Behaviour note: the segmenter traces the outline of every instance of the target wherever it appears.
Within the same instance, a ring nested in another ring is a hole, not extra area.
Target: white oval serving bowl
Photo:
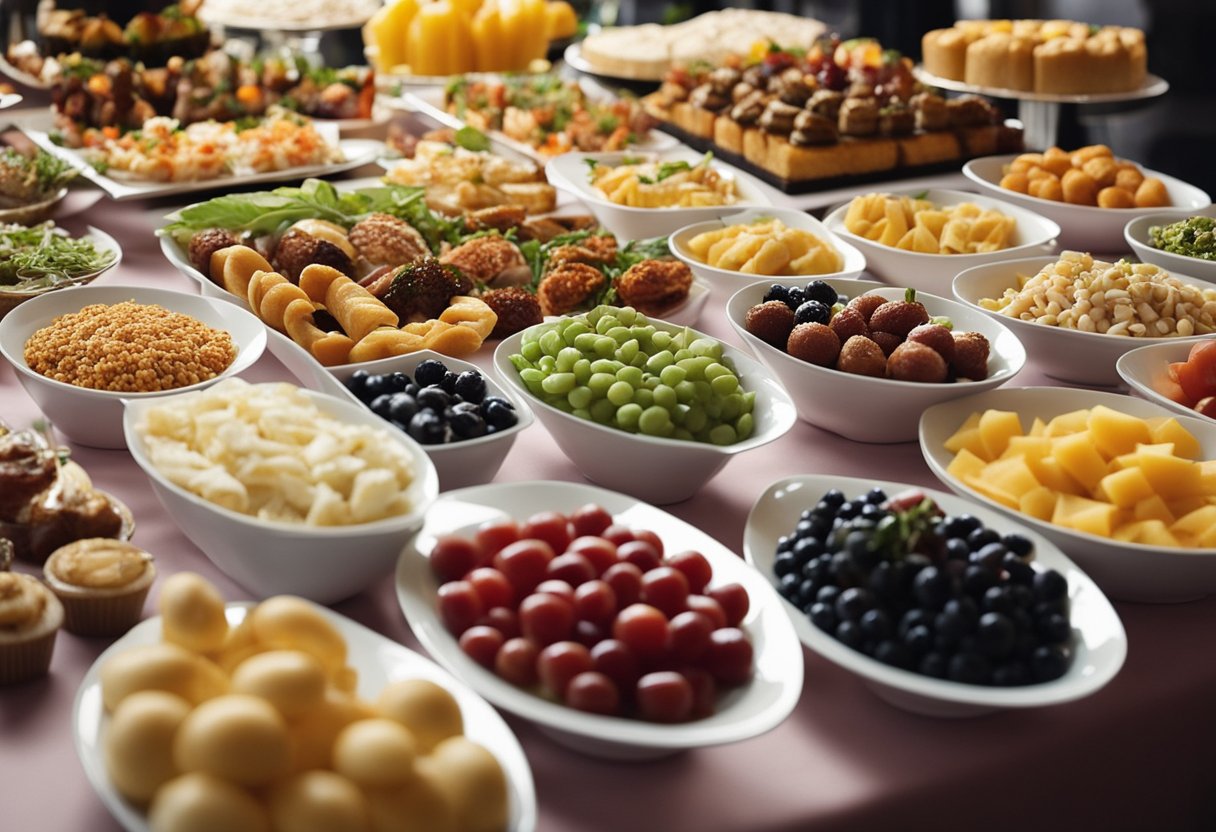
[[[715,158],[710,163],[712,167],[735,182],[739,200],[731,205],[699,207],[638,208],[613,203],[587,180],[588,158],[617,166],[628,158],[657,159],[664,161],[686,161],[694,165],[704,156],[684,146],[659,153],[632,151],[580,153],[565,153],[549,161],[544,168],[550,184],[573,195],[588,207],[602,225],[623,241],[656,237],[669,235],[691,222],[709,220],[733,214],[751,207],[771,205],[772,198],[764,185],[758,179]]]
[[[795,209],[757,208],[719,218],[694,223],[679,229],[671,234],[669,244],[672,254],[690,267],[695,276],[707,282],[717,291],[731,293],[750,283],[761,282],[779,282],[788,277],[814,277],[820,279],[858,277],[866,268],[866,258],[856,247],[845,241],[809,214]],[[779,220],[788,227],[809,232],[833,247],[843,258],[842,268],[836,272],[817,275],[771,275],[752,274],[713,267],[695,257],[687,248],[688,242],[700,234],[726,227],[773,219]]]
[[[303,392],[325,414],[343,422],[384,430],[388,441],[398,443],[410,456],[415,477],[406,492],[413,508],[409,514],[362,524],[324,527],[266,521],[216,505],[168,480],[151,462],[137,427],[146,409],[157,402],[129,401],[122,423],[131,455],[149,479],[154,493],[179,528],[219,569],[259,597],[292,593],[323,604],[331,604],[361,591],[389,572],[403,545],[421,525],[427,509],[439,491],[436,468],[420,445],[360,404],[311,391]]]
[[[1185,405],[1171,399],[1160,391],[1160,386],[1169,379],[1168,375],[1169,365],[1175,362],[1185,362],[1195,342],[1170,342],[1150,344],[1130,351],[1121,356],[1115,365],[1119,375],[1135,394],[1153,403],[1173,411],[1178,415],[1204,420],[1210,418]]]
[[[916,441],[921,411],[937,403],[1005,384],[1023,368],[1027,354],[1016,336],[999,322],[953,301],[917,292],[917,296],[931,316],[950,316],[956,332],[973,331],[983,334],[990,344],[988,379],[958,383],[927,384],[853,374],[805,362],[747,332],[744,322],[748,309],[761,302],[769,284],[754,284],[737,291],[727,303],[727,318],[741,340],[777,378],[794,402],[801,420],[858,442],[891,443]],[[835,290],[852,298],[862,294],[875,294],[890,300],[904,300],[904,290],[866,281],[832,279],[827,281]],[[803,286],[818,278],[784,278],[777,282]]]
[[[499,396],[514,405],[518,422],[508,429],[484,436],[439,445],[421,445],[434,464],[438,474],[440,490],[445,491],[488,482],[494,478],[512,447],[518,434],[531,425],[534,419],[531,409],[522,395],[500,383],[495,375],[485,371],[473,364],[428,350],[371,362],[377,365],[376,374],[403,372],[412,375],[421,362],[432,359],[440,361],[457,374],[471,370],[481,373],[486,382],[487,396]],[[325,369],[318,366],[313,373],[319,381],[326,380],[322,391],[346,397],[361,407],[368,407],[349,390],[345,383],[361,365],[347,365]],[[393,430],[398,429],[390,423],[382,420],[382,424]]]
[[[331,610],[319,606],[316,610],[335,627],[347,644],[350,664],[358,673],[358,696],[373,701],[386,684],[397,680],[418,678],[433,681],[448,690],[460,706],[465,735],[495,754],[508,782],[510,832],[532,832],[538,824],[538,805],[530,766],[517,738],[496,710],[457,678],[427,658]],[[146,812],[122,797],[111,782],[106,769],[104,743],[109,720],[102,705],[100,670],[105,662],[127,649],[161,643],[161,618],[157,616],[142,621],[106,649],[88,669],[77,691],[72,710],[72,735],[77,755],[91,785],[111,814],[127,832],[151,832]],[[247,602],[232,602],[225,607],[230,628],[239,625],[254,606]]]
[[[85,446],[112,449],[124,448],[123,421],[124,400],[151,400],[205,388],[244,371],[260,357],[267,343],[265,328],[253,315],[230,304],[171,290],[133,286],[86,285],[49,292],[26,301],[0,320],[0,351],[16,370],[18,379],[31,397],[56,428],[72,441]],[[31,370],[24,359],[24,346],[34,332],[48,325],[57,316],[76,312],[89,304],[114,304],[127,301],[158,305],[171,311],[188,315],[210,327],[228,331],[237,350],[233,363],[215,378],[179,389],[146,393],[126,393],[89,389],[54,380]]]
[[[824,222],[828,229],[861,251],[866,259],[868,271],[887,283],[942,296],[949,294],[950,280],[959,270],[973,266],[1053,251],[1061,229],[1056,223],[1028,209],[984,195],[953,190],[935,189],[916,191],[906,189],[890,192],[896,195],[919,196],[943,207],[969,202],[987,209],[994,209],[1016,220],[1016,228],[1011,246],[997,251],[972,254],[936,254],[912,252],[878,243],[848,231],[844,222],[850,203],[838,206],[825,217]]]
[[[822,494],[835,487],[850,497],[878,486],[891,496],[907,489],[921,490],[948,514],[970,513],[983,521],[985,525],[1003,533],[1017,532],[1028,537],[1035,546],[1034,564],[1058,571],[1067,579],[1073,635],[1073,660],[1064,676],[1050,682],[1014,687],[973,685],[938,679],[887,665],[852,648],[815,626],[804,612],[784,598],[780,599],[802,643],[809,649],[863,679],[876,695],[897,707],[923,715],[939,717],[970,717],[1001,709],[1042,707],[1076,700],[1091,695],[1106,685],[1123,665],[1127,649],[1126,633],[1114,608],[1090,578],[1043,536],[1010,522],[1007,518],[954,495],[900,483],[827,475],[800,475],[776,481],[766,489],[750,512],[744,532],[744,557],[776,587],[773,563],[779,538],[792,532],[803,511],[813,507]]]
[[[761,364],[724,342],[722,355],[733,362],[743,390],[756,393],[754,409],[755,427],[750,438],[727,446],[635,434],[571,415],[536,398],[523,383],[509,357],[519,351],[525,333],[546,331],[555,325],[544,322],[504,339],[494,352],[494,366],[500,378],[525,398],[556,444],[588,480],[660,506],[687,500],[717,474],[735,455],[768,444],[786,433],[796,421],[795,407],[789,395]],[[649,318],[655,329],[675,333],[684,328]]]
[[[1059,240],[1060,247],[1108,253],[1122,249],[1122,231],[1129,219],[1163,210],[1199,211],[1212,204],[1209,195],[1201,189],[1173,177],[1141,167],[1144,177],[1158,177],[1165,185],[1172,202],[1170,206],[1143,208],[1114,209],[1080,205],[1034,197],[1000,187],[999,183],[1004,174],[1004,168],[1021,154],[1009,154],[969,160],[963,167],[963,174],[987,193],[1035,212],[1057,223],[1061,229]]]
[[[965,270],[956,276],[953,283],[953,294],[962,303],[1005,324],[1018,336],[1036,366],[1047,376],[1063,381],[1094,386],[1116,386],[1121,383],[1115,364],[1121,355],[1146,343],[1177,342],[1192,343],[1212,335],[1169,338],[1138,338],[1108,335],[1026,321],[980,306],[981,299],[999,299],[1007,288],[1017,288],[1019,276],[1032,277],[1044,267],[1058,261],[1059,257],[1051,256],[994,263]],[[1207,284],[1184,275],[1173,276],[1204,289],[1216,289],[1216,285]]]
[[[1149,229],[1154,226],[1164,226],[1199,215],[1196,211],[1172,211],[1145,215],[1134,218],[1127,223],[1123,232],[1124,239],[1141,261],[1159,266],[1170,271],[1189,275],[1205,281],[1216,282],[1216,260],[1209,260],[1165,251],[1151,245]]]
[[[437,661],[496,706],[534,722],[561,743],[585,754],[623,760],[649,759],[688,749],[736,742],[763,734],[780,724],[798,703],[803,682],[802,653],[794,630],[770,584],[730,550],[705,533],[666,512],[626,496],[592,486],[565,482],[532,482],[479,486],[442,495],[428,513],[425,525],[402,554],[397,569],[397,597],[412,631]],[[754,646],[753,678],[747,684],[721,692],[714,715],[680,724],[657,724],[636,719],[590,714],[562,705],[511,684],[469,658],[443,624],[437,611],[438,582],[431,571],[428,556],[438,536],[455,533],[470,534],[483,522],[510,517],[520,521],[543,510],[569,513],[588,503],[596,503],[612,514],[617,522],[654,531],[670,551],[693,549],[704,554],[715,572],[711,586],[737,581],[749,592],[750,608],[741,626]]]
[[[1008,508],[975,491],[946,472],[953,456],[943,445],[971,414],[993,409],[1018,412],[1025,430],[1037,416],[1045,421],[1063,413],[1102,405],[1141,418],[1176,415],[1169,410],[1144,400],[1112,393],[1068,388],[1034,387],[1000,389],[940,404],[926,411],[921,420],[920,439],[922,454],[934,474],[954,492],[990,508],[1035,531],[1066,552],[1110,597],[1118,600],[1157,603],[1168,603],[1194,600],[1216,592],[1216,549],[1177,549],[1121,542],[1061,527]],[[1200,441],[1203,459],[1216,459],[1216,426],[1209,420],[1179,416],[1179,421]]]

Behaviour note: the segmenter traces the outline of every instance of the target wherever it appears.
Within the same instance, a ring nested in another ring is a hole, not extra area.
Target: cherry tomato
[[[652,545],[645,541],[630,541],[618,546],[618,557],[620,561],[634,564],[644,573],[661,565],[661,559],[658,553]]]
[[[543,686],[561,701],[565,698],[567,684],[578,674],[593,670],[593,664],[589,651],[584,645],[571,641],[561,641],[549,645],[540,652],[537,663],[538,673]]]
[[[547,579],[543,581],[534,589],[534,593],[546,593],[556,595],[563,598],[573,605],[575,598],[575,593],[570,584],[562,580],[554,579]]]
[[[475,540],[486,555],[492,557],[507,546],[520,539],[518,523],[509,519],[486,522],[479,528],[475,535]]]
[[[678,672],[670,671],[660,671],[647,674],[639,679],[636,690],[638,706],[643,718],[654,722],[673,723],[687,720],[691,714],[693,703],[693,690],[688,680]]]
[[[587,671],[579,674],[571,679],[566,688],[566,704],[576,709],[586,712],[607,715],[616,715],[620,708],[620,695],[616,684],[605,674],[594,671]]]
[[[520,627],[523,635],[542,645],[546,645],[569,638],[573,630],[574,620],[573,605],[562,597],[545,593],[536,593],[525,598],[519,608]]]
[[[498,652],[506,640],[500,631],[490,626],[477,625],[466,630],[460,635],[459,644],[461,649],[475,661],[488,668],[494,668]]]
[[[533,686],[537,680],[537,658],[540,650],[537,644],[526,638],[513,638],[506,641],[499,650],[495,660],[495,670],[499,676],[507,681],[522,687]]]
[[[656,533],[648,529],[634,529],[633,532],[635,540],[650,543],[661,559],[664,552],[664,546],[662,541]]]
[[[718,682],[727,685],[737,685],[745,683],[751,678],[752,672],[753,649],[750,642],[742,631],[734,627],[727,627],[716,630],[711,634],[709,647],[702,659],[702,665]]]
[[[594,504],[588,504],[578,509],[570,515],[569,519],[577,536],[599,536],[613,523],[611,514],[601,507]]]
[[[585,620],[579,620],[575,622],[574,633],[574,640],[584,645],[589,648],[593,647],[605,638],[606,631],[604,627],[594,622]]]
[[[682,573],[670,567],[660,566],[643,573],[642,578],[641,601],[657,608],[669,617],[673,616],[684,610],[689,591],[687,580]]]
[[[686,601],[687,610],[698,612],[707,616],[715,629],[727,626],[726,614],[721,605],[714,599],[707,596],[694,594],[689,596]]]
[[[591,536],[584,536],[575,539],[566,550],[566,554],[581,554],[590,562],[597,576],[602,574],[609,568],[618,562],[617,546],[601,537]]]
[[[599,535],[619,547],[625,543],[632,542],[635,538],[632,530],[626,526],[613,523]]]
[[[472,585],[465,581],[451,581],[440,586],[438,592],[438,607],[441,618],[449,631],[458,636],[475,624],[482,614],[482,606]]]
[[[1196,402],[1202,399],[1216,394],[1216,341],[1208,340],[1199,343],[1192,347],[1187,361],[1176,370],[1177,381],[1187,396]]]
[[[476,623],[480,626],[489,626],[499,631],[507,639],[518,637],[520,633],[518,615],[514,609],[506,607],[494,607],[486,612]]]
[[[699,718],[712,715],[716,709],[717,686],[712,676],[705,670],[695,667],[680,668],[680,673],[688,680],[693,692],[693,702],[691,716],[695,718]]]
[[[744,587],[737,583],[729,583],[709,590],[707,594],[720,604],[726,616],[727,626],[736,627],[743,621],[749,609],[750,603],[748,595]]]
[[[556,556],[547,566],[547,577],[562,580],[571,586],[576,587],[595,578],[599,574],[586,556],[578,553],[567,553]]]
[[[571,542],[572,536],[567,517],[557,512],[542,512],[529,517],[520,530],[520,539],[531,538],[545,540],[557,554],[563,552]]]
[[[443,582],[462,579],[469,572],[477,567],[482,561],[483,554],[480,546],[472,540],[455,535],[447,535],[437,539],[430,553],[430,564],[433,572]]]
[[[639,603],[627,607],[618,614],[612,628],[613,638],[622,642],[640,659],[647,660],[663,656],[667,651],[668,634],[667,619],[660,610],[652,606]]]
[[[707,651],[711,634],[714,630],[713,624],[707,616],[698,612],[687,611],[677,614],[669,623],[669,645],[671,654],[675,660],[682,663],[695,661]]]
[[[667,564],[683,573],[688,583],[691,593],[702,594],[712,579],[712,567],[706,558],[698,552],[690,550],[678,553],[668,558]]]
[[[1196,404],[1194,409],[1199,413],[1210,418],[1216,419],[1216,396],[1210,396],[1201,400]]]
[[[640,598],[643,574],[639,568],[629,563],[618,563],[603,573],[602,580],[608,584],[615,593],[618,609],[622,609],[634,603]]]
[[[465,578],[473,587],[483,607],[487,610],[496,607],[506,607],[514,603],[515,593],[509,581],[500,571],[492,567],[480,567],[471,571]]]
[[[494,566],[503,573],[514,589],[518,598],[531,591],[545,577],[548,563],[553,559],[554,553],[547,543],[537,540],[520,540],[506,546],[494,556]]]
[[[595,670],[605,675],[613,681],[621,692],[632,692],[640,675],[639,664],[635,655],[623,642],[609,638],[598,643],[589,650]]]
[[[579,586],[575,591],[574,603],[577,617],[581,620],[589,621],[601,624],[606,624],[612,621],[617,611],[617,601],[615,592],[609,584],[601,580],[593,580]]]

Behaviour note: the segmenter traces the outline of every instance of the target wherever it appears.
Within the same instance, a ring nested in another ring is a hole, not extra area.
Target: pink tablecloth
[[[802,699],[789,720],[763,738],[640,764],[609,763],[570,752],[521,720],[511,718],[536,775],[542,830],[660,830],[699,832],[776,832],[780,830],[1007,829],[1199,830],[1216,828],[1216,667],[1210,646],[1216,629],[1216,599],[1176,606],[1117,605],[1131,642],[1126,666],[1109,687],[1087,700],[1046,710],[1004,713],[958,722],[907,715],[880,701],[856,678],[808,652]],[[48,679],[0,692],[0,830],[32,832],[105,832],[118,828],[89,786],[74,754],[70,731],[71,702],[84,672],[107,643],[61,634]],[[746,513],[767,484],[786,475],[811,472],[875,477],[936,485],[915,444],[884,447],[856,444],[800,423],[780,441],[736,459],[693,499],[669,509],[739,552]],[[125,451],[74,450],[99,486],[120,496],[135,511],[138,544],[155,554],[163,575],[190,568],[214,580],[230,600],[247,597],[176,530]],[[122,241],[125,262],[103,282],[165,286],[192,292],[191,284],[164,261],[152,232],[163,209],[104,201],[68,224],[95,223]],[[537,424],[520,437],[497,480],[581,479]],[[417,650],[387,578],[337,607],[339,611]],[[21,427],[40,415],[6,363],[0,362],[0,416]],[[712,296],[700,327],[718,338],[734,340],[723,316],[724,296]],[[247,374],[252,381],[287,379],[285,368],[268,355]],[[1048,383],[1032,367],[1016,383]]]

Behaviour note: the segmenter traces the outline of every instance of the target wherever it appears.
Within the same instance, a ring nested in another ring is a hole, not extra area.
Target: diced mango
[[[1090,411],[1087,427],[1094,443],[1100,453],[1108,459],[1134,451],[1137,445],[1152,441],[1149,426],[1139,418],[1099,405]]]
[[[1031,427],[1027,434],[1029,437],[1040,437],[1046,435],[1046,423],[1040,418],[1036,417],[1033,422]]]
[[[1177,537],[1171,533],[1164,523],[1158,520],[1148,520],[1141,523],[1135,541],[1147,545],[1176,548],[1180,545]]]
[[[1198,547],[1209,548],[1216,548],[1216,525],[1199,534],[1195,542]]]
[[[1017,497],[1005,491],[989,481],[981,474],[970,474],[963,477],[963,482],[970,487],[981,494],[1009,508],[1018,509],[1019,501]]]
[[[968,476],[980,475],[987,464],[985,461],[968,449],[964,448],[958,452],[947,468],[947,473],[956,478],[965,481]]]
[[[1044,521],[1049,521],[1053,515],[1058,497],[1057,493],[1046,487],[1040,486],[1022,495],[1019,501],[1019,511]]]
[[[1051,523],[1106,537],[1110,536],[1118,509],[1111,504],[1071,495],[1060,495],[1052,515]]]
[[[1168,507],[1175,518],[1180,518],[1209,504],[1205,498],[1196,496],[1175,499],[1167,502]]]
[[[1054,417],[1046,425],[1045,434],[1050,437],[1059,437],[1080,432],[1086,429],[1089,414],[1089,410],[1077,410]]]
[[[962,450],[967,450],[982,459],[987,459],[987,453],[981,437],[978,425],[958,430],[946,443],[946,448],[957,453]]]
[[[998,489],[1020,500],[1022,495],[1040,486],[1039,482],[1023,457],[1005,458],[988,464],[980,476],[985,481],[990,483]]]
[[[1120,508],[1130,508],[1141,501],[1154,495],[1155,491],[1140,467],[1131,467],[1109,474],[1100,481],[1097,494]]]
[[[1216,526],[1216,506],[1210,505],[1205,505],[1179,518],[1175,523],[1170,526],[1170,531],[1175,534],[1184,533],[1197,537]]]
[[[1150,428],[1150,442],[1159,444],[1172,443],[1174,447],[1174,454],[1192,460],[1196,460],[1200,457],[1202,450],[1196,437],[1175,419],[1171,417],[1154,427]]]
[[[1091,492],[1098,487],[1099,483],[1106,474],[1106,462],[1098,451],[1088,432],[1081,432],[1063,436],[1056,439],[1053,446],[1053,455],[1067,472]]]
[[[1061,493],[1083,496],[1088,493],[1080,483],[1068,473],[1056,458],[1051,455],[1040,460],[1030,460],[1029,464],[1042,484],[1047,487]]]
[[[1200,487],[1200,468],[1195,462],[1174,456],[1140,452],[1139,467],[1143,472],[1155,491],[1168,501],[1173,499],[1198,495]]]
[[[1175,520],[1175,516],[1162,498],[1155,494],[1137,503],[1133,510],[1133,517],[1138,521],[1154,519],[1159,520],[1170,526]]]
[[[1041,459],[1051,454],[1052,448],[1052,440],[1046,437],[1016,436],[1010,439],[1006,449],[1000,458],[1005,459],[1016,457],[1023,457],[1028,461]]]
[[[1020,419],[1016,413],[1004,411],[988,410],[981,415],[979,423],[980,434],[987,454],[986,459],[993,460],[999,458],[1006,448],[1011,438],[1022,434]]]

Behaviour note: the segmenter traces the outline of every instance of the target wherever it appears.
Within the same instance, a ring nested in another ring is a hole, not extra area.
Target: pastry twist
[[[378,327],[397,327],[398,316],[370,292],[334,268],[319,264],[312,264],[301,270],[299,286],[314,303],[323,304],[328,312],[337,320],[349,337],[358,342]]]
[[[324,366],[347,363],[354,341],[342,333],[323,331],[315,325],[313,303],[304,291],[279,274],[271,271],[257,270],[249,280],[247,299],[252,310],[265,322],[276,329],[287,333],[292,340],[304,347]]]
[[[247,297],[251,278],[256,271],[272,272],[274,268],[255,250],[245,245],[234,245],[216,251],[212,254],[210,262],[210,278],[231,293],[242,298]]]
[[[496,323],[497,316],[489,306],[479,299],[467,296],[455,296],[446,310],[435,320],[408,324],[398,330],[386,327],[375,330],[356,343],[350,354],[350,360],[355,362],[372,360],[429,349],[454,357],[463,357],[471,354],[479,348]]]

